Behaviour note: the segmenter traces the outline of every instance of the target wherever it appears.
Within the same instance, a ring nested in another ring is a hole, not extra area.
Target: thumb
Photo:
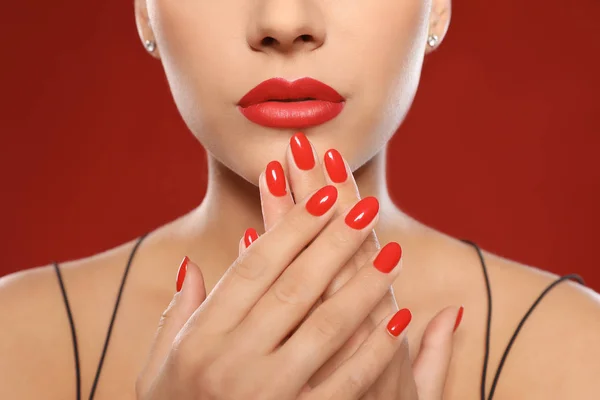
[[[206,297],[206,291],[202,274],[198,266],[191,262],[186,256],[181,263],[177,277],[177,283],[182,289],[176,293],[166,310],[162,314],[154,340],[151,347],[148,359],[144,368],[138,379],[138,385],[143,387],[153,381],[166,359],[172,347],[177,335],[194,312],[202,303]]]
[[[447,307],[438,313],[428,324],[423,335],[419,352],[413,366],[414,376],[420,400],[438,400],[442,399],[447,375],[452,355],[454,330],[462,317],[462,307]]]

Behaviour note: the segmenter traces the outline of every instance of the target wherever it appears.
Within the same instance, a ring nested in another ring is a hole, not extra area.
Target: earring
[[[145,47],[148,52],[152,53],[154,52],[156,48],[156,44],[155,41],[150,40],[146,40],[144,44]]]
[[[437,35],[432,34],[428,37],[427,41],[428,45],[432,48],[436,46],[438,42],[439,39]]]

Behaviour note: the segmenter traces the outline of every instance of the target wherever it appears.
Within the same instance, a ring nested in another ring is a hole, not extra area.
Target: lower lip
[[[341,113],[344,106],[344,102],[333,102],[318,100],[306,100],[308,101],[288,102],[282,102],[270,101],[256,104],[246,107],[239,107],[242,114],[249,120],[255,123],[266,127],[279,128],[292,128],[301,129],[322,124],[334,118]]]

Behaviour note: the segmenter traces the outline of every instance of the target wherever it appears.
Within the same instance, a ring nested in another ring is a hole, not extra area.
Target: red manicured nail
[[[306,136],[300,132],[292,136],[290,141],[290,145],[293,157],[297,166],[302,170],[308,170],[312,169],[315,165],[315,161],[313,151],[310,143]]]
[[[347,177],[347,173],[345,164],[343,159],[341,155],[338,151],[334,149],[330,149],[325,153],[324,160],[325,166],[329,176],[332,181],[336,183],[342,183],[346,181]]]
[[[310,198],[306,204],[306,208],[311,215],[315,216],[320,216],[326,213],[336,202],[338,193],[336,188],[332,185],[328,185],[320,189]]]
[[[176,282],[176,288],[177,292],[181,291],[185,278],[187,270],[187,266],[189,261],[189,257],[185,256],[180,264],[177,275]]]
[[[412,317],[410,310],[406,309],[402,309],[395,314],[390,320],[387,326],[388,332],[394,336],[397,337],[404,331],[411,321]]]
[[[244,236],[244,243],[246,248],[248,248],[254,241],[258,239],[258,235],[256,230],[253,228],[249,228],[245,231]]]
[[[373,263],[376,269],[384,273],[388,273],[392,271],[396,266],[399,262],[401,258],[402,252],[401,246],[395,242],[390,242],[383,247],[380,251],[378,255],[375,259]]]
[[[345,219],[346,224],[352,228],[359,230],[364,228],[374,219],[378,212],[379,208],[379,204],[378,200],[374,197],[366,197],[358,202],[350,211],[347,215]]]
[[[283,196],[287,194],[285,176],[282,165],[277,161],[271,161],[266,168],[266,179],[269,190],[273,195],[279,197]]]
[[[462,320],[463,315],[464,311],[464,306],[461,306],[457,314],[455,325],[453,331],[454,332],[457,330]]]

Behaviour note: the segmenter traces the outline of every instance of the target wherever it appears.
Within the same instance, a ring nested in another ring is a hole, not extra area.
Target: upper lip
[[[249,91],[238,103],[239,106],[246,107],[256,104],[268,101],[284,101],[317,100],[333,102],[343,102],[345,99],[333,88],[317,80],[307,77],[291,81],[282,78],[274,78],[264,81]]]

